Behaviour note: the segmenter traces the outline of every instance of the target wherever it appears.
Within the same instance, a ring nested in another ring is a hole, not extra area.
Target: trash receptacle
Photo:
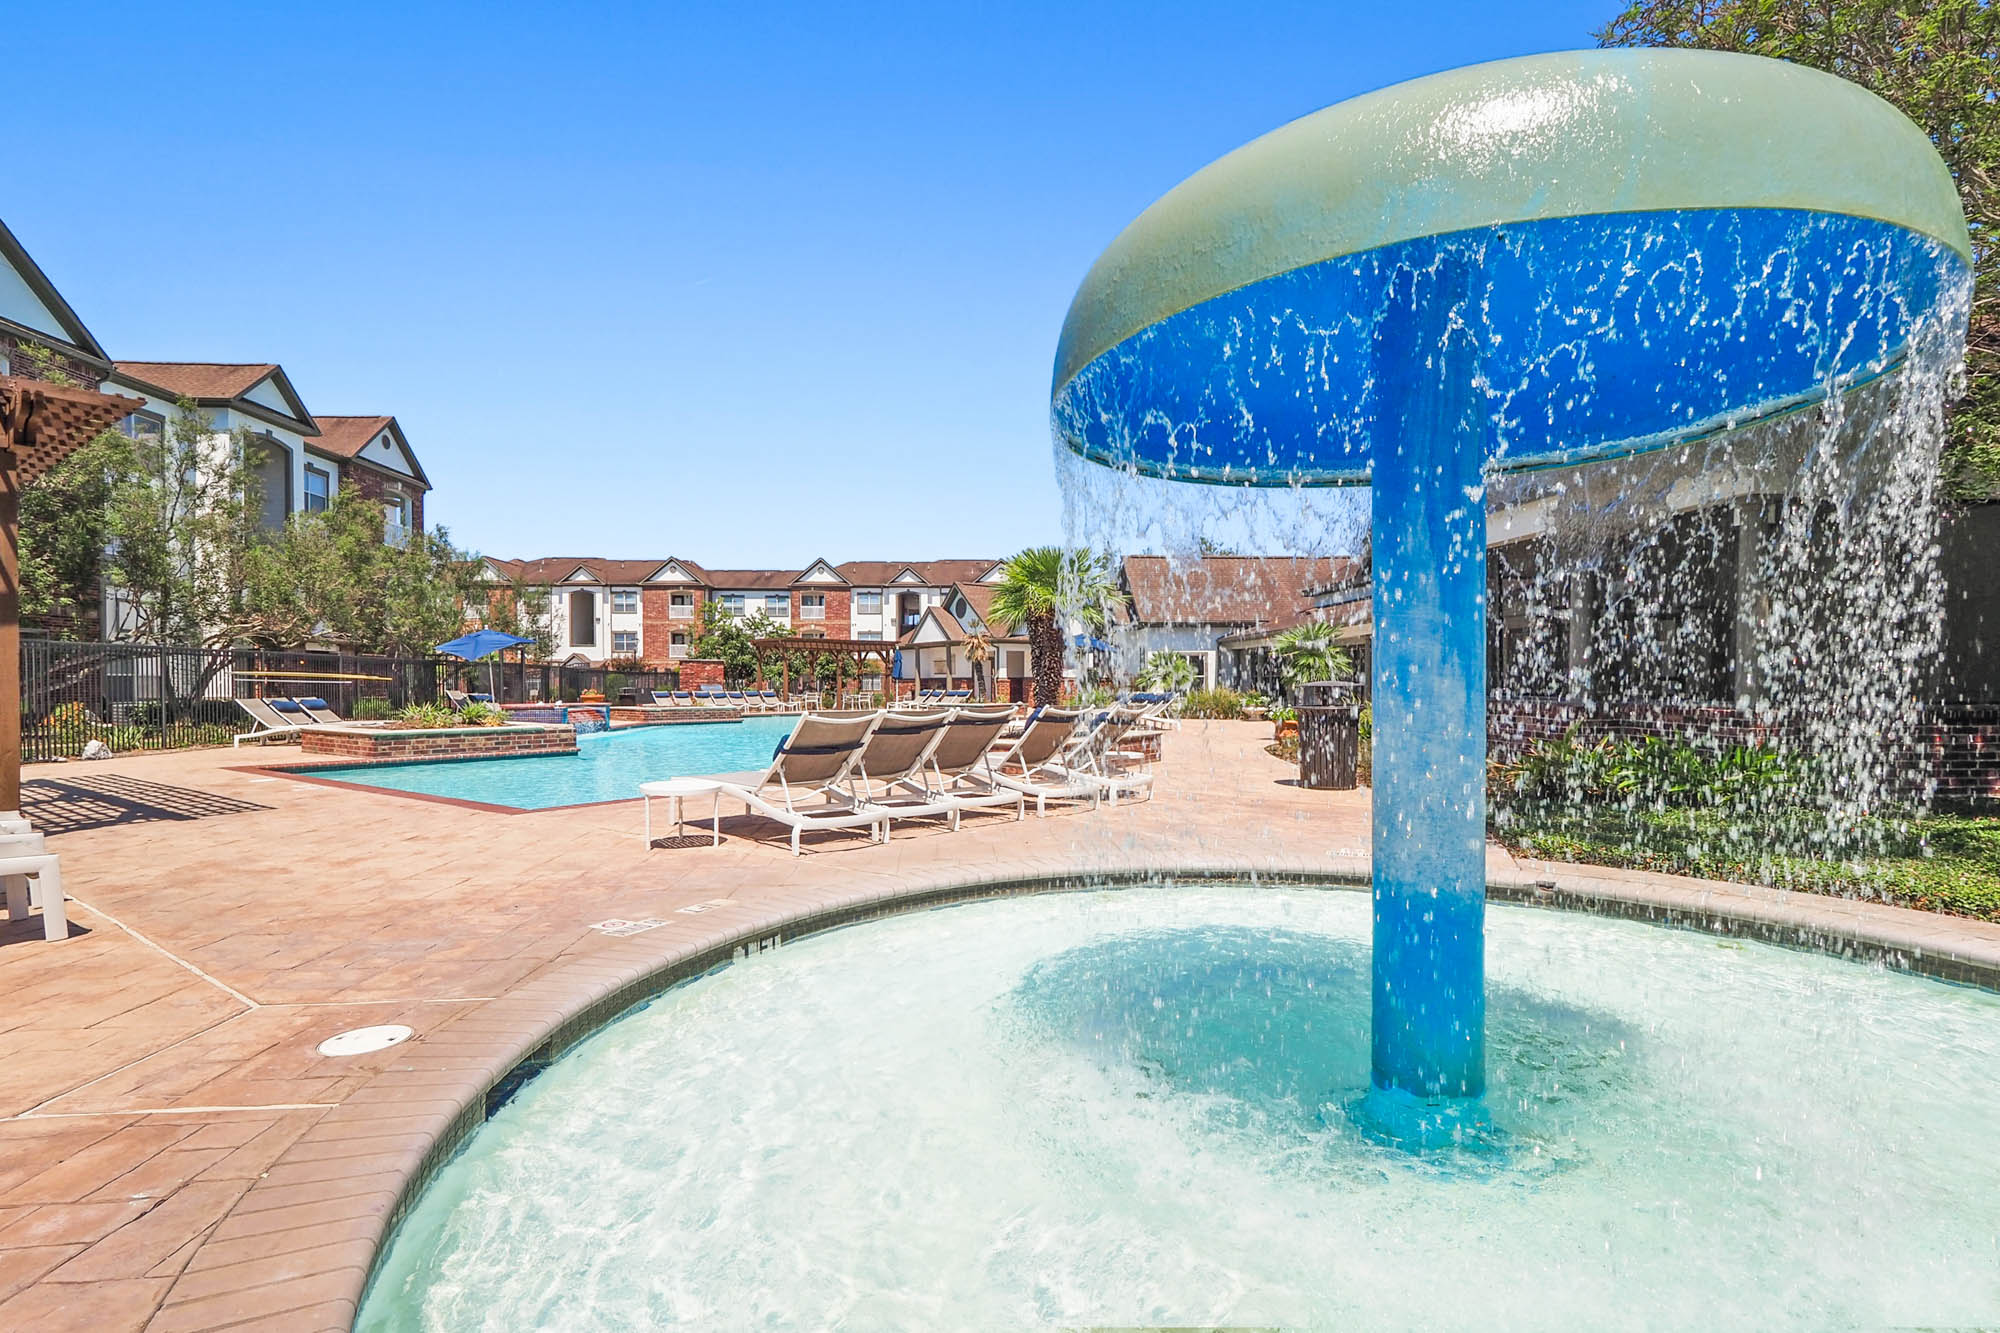
[[[1314,789],[1350,790],[1358,786],[1359,706],[1354,697],[1354,687],[1351,683],[1327,681],[1304,683],[1299,708],[1299,775],[1301,786]]]

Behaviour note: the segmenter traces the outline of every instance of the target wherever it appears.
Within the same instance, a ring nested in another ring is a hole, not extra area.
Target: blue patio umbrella
[[[1113,649],[1109,643],[1097,637],[1079,634],[1073,637],[1073,645],[1079,649],[1088,649],[1095,652],[1109,652]]]
[[[434,647],[434,652],[471,661],[487,658],[506,649],[531,643],[532,639],[496,630],[483,628]],[[494,687],[492,667],[489,663],[489,692],[497,697],[497,691]]]

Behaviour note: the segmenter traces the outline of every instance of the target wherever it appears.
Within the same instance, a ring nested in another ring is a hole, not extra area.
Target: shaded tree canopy
[[[1898,108],[1929,135],[1957,184],[1975,250],[1975,289],[1967,353],[1965,392],[1954,407],[1944,467],[1946,493],[1960,500],[2000,498],[2000,261],[1992,244],[2000,221],[2000,197],[1993,188],[2000,163],[2000,12],[1986,0],[1637,0],[1596,34],[1601,46],[1670,47],[1739,52],[1787,60],[1827,71],[1863,86]]]

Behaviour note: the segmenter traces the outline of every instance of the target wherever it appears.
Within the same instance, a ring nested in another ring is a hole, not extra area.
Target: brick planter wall
[[[310,729],[300,733],[301,753],[306,755],[368,761],[403,761],[505,757],[576,753],[577,745],[575,730],[565,725],[515,724],[502,727],[455,728],[428,730],[351,729],[339,728]]]

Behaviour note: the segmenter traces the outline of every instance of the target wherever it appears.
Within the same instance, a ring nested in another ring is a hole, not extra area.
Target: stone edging
[[[1022,894],[1113,888],[1164,882],[1230,880],[1361,889],[1369,882],[1365,860],[1330,866],[1232,864],[1155,869],[1132,867],[927,884],[905,891],[830,892],[824,902],[788,912],[731,900],[759,915],[706,927],[699,914],[559,960],[507,993],[407,1046],[404,1060],[374,1076],[307,1131],[240,1200],[225,1221],[239,1237],[256,1224],[255,1214],[302,1203],[324,1205],[337,1238],[311,1248],[311,1271],[301,1271],[283,1252],[272,1257],[272,1313],[293,1312],[299,1328],[349,1329],[392,1232],[438,1172],[515,1087],[608,1022],[673,986],[742,957],[808,934],[943,904]],[[1487,891],[1494,901],[1620,917],[1849,957],[1931,977],[2000,990],[2000,931],[1981,923],[1814,895],[1694,882],[1610,879],[1565,868],[1552,878],[1494,878]]]

